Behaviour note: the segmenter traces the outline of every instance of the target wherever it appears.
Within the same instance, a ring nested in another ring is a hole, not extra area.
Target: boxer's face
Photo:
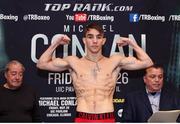
[[[100,32],[95,29],[89,29],[89,31],[87,31],[86,35],[83,39],[83,41],[87,49],[88,50],[92,53],[97,53],[102,50],[102,46],[103,46],[106,40]]]

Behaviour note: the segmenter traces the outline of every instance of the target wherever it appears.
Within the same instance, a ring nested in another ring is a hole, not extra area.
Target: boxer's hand
[[[62,34],[58,34],[56,35],[52,38],[52,42],[56,44],[61,45],[69,44],[70,40],[70,38],[66,35]]]

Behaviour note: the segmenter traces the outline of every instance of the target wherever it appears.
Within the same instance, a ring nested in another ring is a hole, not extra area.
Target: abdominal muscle
[[[99,65],[100,70],[95,72],[93,68],[96,65],[89,65],[85,64],[84,66],[81,62],[81,66],[84,68],[79,68],[79,66],[74,69],[76,71],[71,71],[71,76],[73,80],[73,84],[75,91],[77,99],[77,111],[81,112],[92,113],[105,113],[112,112],[114,111],[113,100],[113,96],[115,88],[117,76],[119,72],[119,70],[117,71],[113,71],[114,69],[114,67],[108,66],[104,66],[108,64],[107,63]]]
[[[105,87],[103,86],[99,86],[96,84],[92,86],[87,86],[86,84],[86,88],[82,86],[82,87],[75,88],[76,92],[77,100],[77,111],[81,112],[92,113],[102,113],[113,112],[114,110],[113,104],[113,100],[114,86]]]

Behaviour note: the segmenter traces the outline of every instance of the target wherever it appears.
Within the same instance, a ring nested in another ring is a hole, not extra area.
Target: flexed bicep
[[[121,46],[128,45],[130,45],[136,53],[136,57],[130,56],[132,57],[126,57],[122,60],[121,65],[122,63],[122,68],[128,70],[136,70],[146,68],[152,65],[153,63],[151,59],[145,51],[133,40],[129,38],[121,37],[119,41],[117,41],[117,44]]]
[[[55,71],[63,71],[69,69],[70,65],[69,64],[67,60],[66,62],[66,59],[57,58],[53,60],[51,64],[52,65],[50,65],[54,72]]]
[[[134,57],[125,57],[121,60],[120,64],[122,69],[127,70],[136,70],[144,68],[144,63],[141,62],[141,61]]]
[[[68,62],[64,59],[58,58],[56,58],[52,60],[43,64],[42,63],[40,67],[39,65],[39,68],[44,70],[55,71],[60,72],[68,69],[69,67],[69,66]]]
[[[56,48],[60,45],[64,45],[69,43],[70,39],[67,35],[59,34],[55,35],[52,39],[52,43],[44,53],[42,54],[37,62],[37,68],[45,70],[54,71],[63,71],[67,69],[68,69],[68,63],[66,59],[64,58],[57,58],[53,56],[53,54]]]

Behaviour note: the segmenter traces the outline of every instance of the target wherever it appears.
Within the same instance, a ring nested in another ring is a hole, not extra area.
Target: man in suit
[[[170,110],[180,109],[180,99],[178,95],[178,93],[172,86],[172,85],[167,86],[165,82],[164,84],[164,70],[162,66],[160,65],[155,64],[155,65],[149,67],[145,70],[145,74],[143,78],[145,84],[145,88],[142,90],[135,91],[130,93],[126,96],[123,110],[122,117],[123,122],[147,122],[150,116],[154,113],[161,110],[161,111]]]

